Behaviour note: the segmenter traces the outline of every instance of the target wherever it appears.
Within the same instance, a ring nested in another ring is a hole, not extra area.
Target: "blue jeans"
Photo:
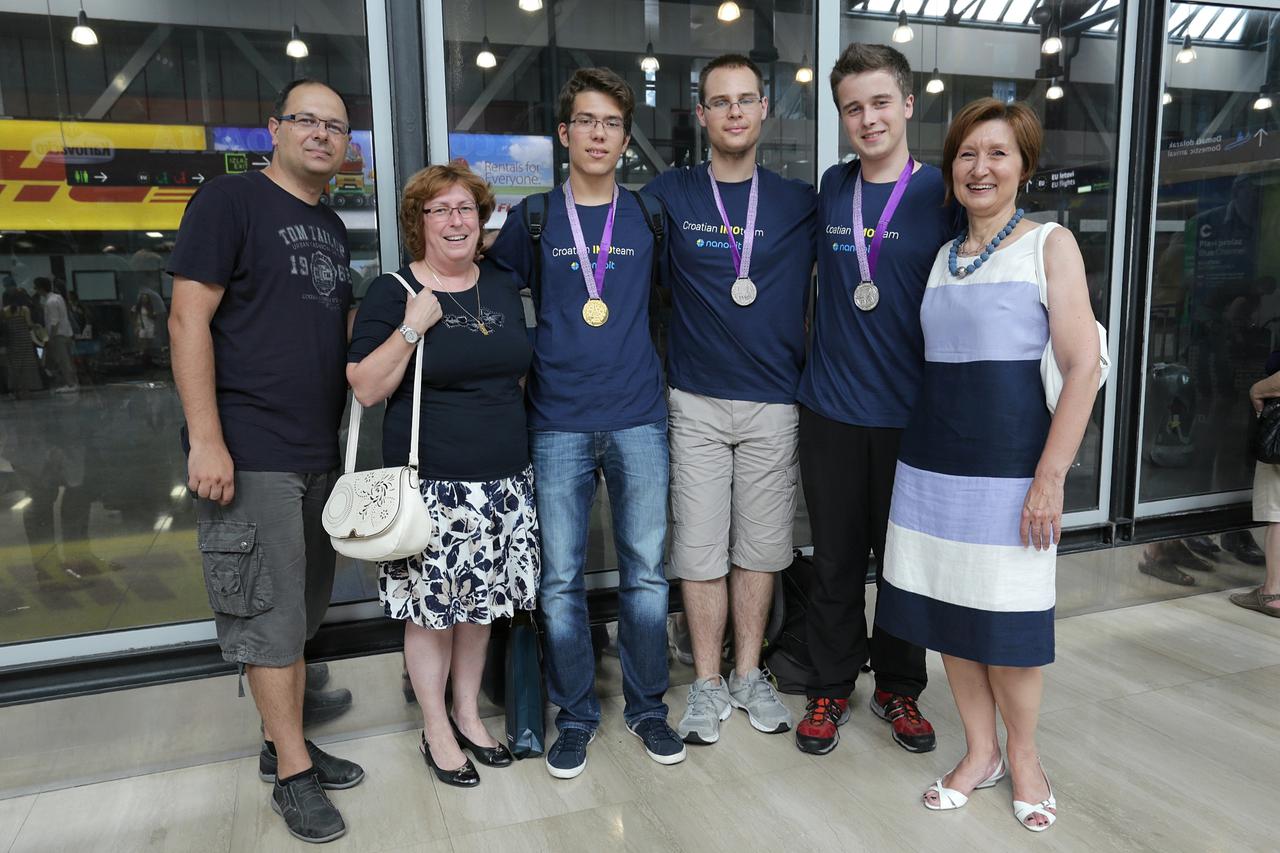
[[[539,601],[543,619],[548,697],[560,708],[556,727],[595,730],[602,714],[594,689],[595,669],[584,580],[590,513],[596,490],[596,472],[602,469],[609,496],[620,579],[618,588],[619,608],[618,647],[623,679],[626,723],[630,726],[645,718],[666,718],[668,709],[663,700],[669,681],[666,630],[668,587],[663,564],[667,520],[668,458],[666,418],[656,423],[617,431],[584,433],[531,430],[530,443],[542,548],[542,572]]]

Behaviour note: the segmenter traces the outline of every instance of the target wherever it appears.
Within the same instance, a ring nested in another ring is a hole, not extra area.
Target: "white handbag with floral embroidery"
[[[323,525],[336,552],[356,559],[379,562],[401,559],[419,554],[426,548],[433,531],[433,523],[419,490],[418,459],[421,395],[423,340],[416,343],[412,421],[408,458],[406,466],[383,468],[359,472],[354,471],[363,406],[352,396],[344,470],[323,508]],[[398,274],[392,273],[411,295],[415,292]]]

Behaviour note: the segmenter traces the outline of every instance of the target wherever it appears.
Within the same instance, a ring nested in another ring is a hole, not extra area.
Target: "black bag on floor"
[[[810,558],[797,553],[790,567],[779,574],[776,589],[774,609],[781,607],[781,619],[776,612],[770,618],[770,624],[780,622],[781,626],[777,636],[765,649],[764,661],[780,692],[791,694],[804,695],[810,680],[812,664],[808,649],[806,620],[813,575],[813,566]]]
[[[545,749],[545,700],[538,631],[531,613],[518,610],[511,622],[507,639],[505,666],[505,704],[507,745],[517,759],[542,755]]]

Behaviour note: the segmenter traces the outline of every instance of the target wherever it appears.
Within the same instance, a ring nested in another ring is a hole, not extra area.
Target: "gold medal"
[[[585,322],[590,326],[597,327],[604,325],[608,318],[609,314],[608,308],[603,300],[599,298],[590,298],[584,304],[582,311],[582,315]]]

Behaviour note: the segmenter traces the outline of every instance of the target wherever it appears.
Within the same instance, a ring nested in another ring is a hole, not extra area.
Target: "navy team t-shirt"
[[[816,193],[808,183],[784,178],[764,168],[759,169],[757,220],[749,274],[758,291],[754,304],[739,307],[731,298],[731,287],[736,276],[731,251],[710,185],[708,164],[666,170],[643,189],[660,200],[667,211],[668,258],[673,301],[667,361],[667,383],[680,390],[721,399],[773,403],[793,403],[804,360],[804,318],[814,259]],[[716,183],[741,252],[751,181]]]
[[[321,473],[339,465],[338,432],[346,395],[347,315],[352,299],[346,228],[337,215],[324,205],[304,203],[261,172],[216,177],[196,193],[188,204],[167,269],[170,274],[226,288],[210,324],[214,354],[216,399],[224,440],[235,466],[240,470]],[[182,432],[184,449],[188,447],[186,426]]]
[[[582,319],[582,308],[589,296],[580,268],[561,186],[549,192],[537,257],[524,220],[524,201],[512,210],[488,255],[514,270],[520,281],[533,282],[535,264],[541,264],[540,293],[535,296],[538,309],[532,368],[527,384],[528,425],[532,429],[573,432],[615,431],[658,422],[666,415],[660,367],[650,334],[649,307],[654,239],[637,200],[628,191],[620,189],[602,296],[610,314],[604,326],[591,327]],[[577,211],[590,258],[595,265],[609,205],[578,206]]]
[[[934,166],[920,165],[885,230],[874,278],[880,297],[878,306],[866,313],[853,304],[853,292],[861,280],[853,239],[852,203],[857,163],[833,165],[822,177],[818,199],[818,287],[815,303],[812,346],[797,396],[802,405],[829,419],[857,426],[905,428],[917,394],[923,370],[923,336],[919,318],[920,306],[934,259],[942,244],[954,238],[962,221],[959,205],[945,205],[942,173]],[[895,184],[863,182],[863,221],[868,232],[873,232]]]

